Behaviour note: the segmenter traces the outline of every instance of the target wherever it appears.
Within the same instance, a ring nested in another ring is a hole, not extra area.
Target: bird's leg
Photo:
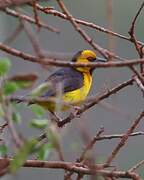
[[[55,112],[50,111],[50,117],[52,122],[58,123],[60,120],[60,119],[56,114]]]

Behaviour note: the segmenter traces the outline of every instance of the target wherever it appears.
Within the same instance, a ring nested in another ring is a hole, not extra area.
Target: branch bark
[[[23,5],[29,2],[32,2],[32,0],[0,0],[0,9],[3,9],[7,7],[15,6],[19,5]],[[41,1],[43,0],[39,0],[37,1]]]
[[[83,164],[79,163],[64,162],[60,161],[46,161],[32,160],[28,160],[24,163],[23,167],[43,168],[57,169],[61,169],[69,171],[72,171],[76,173],[87,174],[87,175],[96,174],[96,173],[102,176],[111,177],[122,178],[126,178],[136,180],[142,180],[138,174],[133,172],[117,171],[107,170],[103,169],[103,166],[101,165],[94,165],[94,167],[92,169],[85,165],[85,167]],[[9,164],[12,160],[13,159],[0,158],[0,164],[5,162],[5,164],[9,165]]]

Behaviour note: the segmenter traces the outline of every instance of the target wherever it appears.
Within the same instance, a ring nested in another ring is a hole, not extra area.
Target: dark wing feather
[[[72,68],[63,68],[59,70],[55,72],[55,73],[48,77],[48,79],[46,81],[50,82],[51,85],[48,91],[42,95],[42,97],[46,97],[55,96],[58,92],[57,93],[59,85],[60,84],[61,86],[59,87],[62,87],[62,91],[63,93],[68,92],[81,88],[83,85],[83,76],[81,72],[79,72]]]

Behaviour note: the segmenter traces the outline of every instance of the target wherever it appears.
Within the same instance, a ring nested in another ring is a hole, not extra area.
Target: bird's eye
[[[90,61],[94,61],[96,59],[93,57],[88,57],[87,59]]]

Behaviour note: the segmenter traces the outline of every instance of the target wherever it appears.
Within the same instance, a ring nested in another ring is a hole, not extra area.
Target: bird
[[[38,96],[46,101],[39,101],[36,103],[52,113],[56,113],[57,109],[64,111],[70,108],[71,107],[66,105],[67,104],[69,104],[77,106],[81,104],[85,100],[89,93],[91,88],[93,78],[92,75],[95,68],[96,67],[88,67],[82,66],[84,67],[69,66],[71,67],[63,67],[59,69],[49,76],[45,81],[45,82],[40,85],[33,90],[31,94],[38,94],[34,92],[40,92]],[[84,50],[79,51],[72,57],[71,62],[80,63],[103,62],[106,62],[106,59],[100,58],[98,58],[95,52],[91,50]],[[46,99],[53,98],[57,98],[55,97],[60,97],[60,98],[63,103],[64,101],[65,105],[63,104],[59,103],[60,101],[57,101],[57,104],[54,100],[53,102]]]

